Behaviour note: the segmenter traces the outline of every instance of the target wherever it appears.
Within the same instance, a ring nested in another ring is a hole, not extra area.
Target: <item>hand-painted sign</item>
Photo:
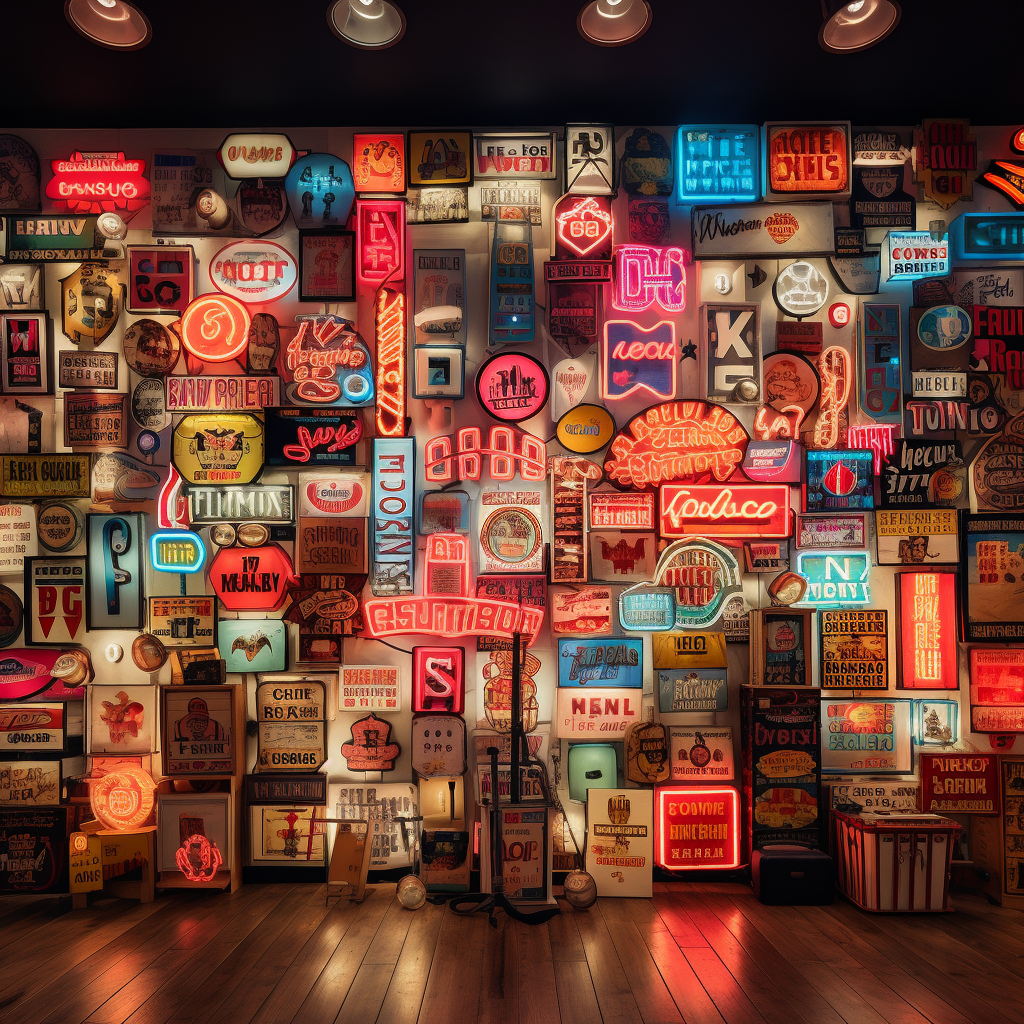
[[[39,455],[4,455],[0,461],[0,493],[10,497],[90,497],[90,460],[88,455],[54,454]]]
[[[811,612],[785,608],[770,608],[752,612],[751,649],[751,681],[756,685],[784,687],[789,686],[808,686],[811,682]]]
[[[29,558],[25,560],[26,623],[25,642],[31,645],[45,644],[56,645],[79,642],[85,630],[86,574],[86,558]]]
[[[248,303],[268,303],[284,298],[295,285],[298,275],[297,261],[294,256],[278,243],[266,240],[249,240],[231,242],[210,259],[208,269],[210,280],[216,289]]]
[[[885,508],[926,505],[936,503],[929,497],[931,480],[938,470],[953,462],[962,461],[962,449],[959,441],[938,442],[901,440],[896,442],[895,451],[884,459],[881,482],[880,507]]]
[[[975,137],[969,132],[969,121],[953,119],[924,119],[921,128],[914,131],[915,167],[915,180],[921,187],[923,197],[944,210],[951,209],[959,200],[972,200],[974,175],[977,169],[977,145]]]
[[[63,388],[85,388],[97,390],[116,390],[118,385],[118,363],[117,354],[113,352],[90,352],[70,350],[62,350],[58,357],[58,387]]]
[[[931,277],[945,277],[950,271],[949,245],[947,240],[935,241],[929,231],[889,231],[882,247],[883,276],[887,282],[913,281]]]
[[[195,255],[191,246],[128,246],[129,272],[127,310],[132,313],[183,313],[194,297],[194,271]]]
[[[45,263],[96,260],[104,258],[102,239],[97,233],[95,217],[77,217],[73,218],[41,217],[24,218],[8,216],[6,222],[7,260],[11,262]]]
[[[481,179],[510,177],[518,180],[551,179],[556,178],[556,138],[554,133],[539,134],[477,134],[473,136],[474,154],[473,171],[476,178]]]
[[[804,488],[804,512],[810,512],[867,509],[874,508],[873,486],[874,478],[873,462],[874,456],[870,450],[814,450],[804,452],[805,481]]]
[[[380,772],[394,770],[396,761],[401,752],[398,744],[390,742],[392,727],[391,723],[377,718],[372,712],[368,716],[354,723],[351,728],[351,740],[343,745],[341,751],[349,771],[369,771]]]
[[[835,247],[833,208],[831,203],[796,203],[791,205],[778,205],[767,208],[762,205],[746,205],[694,207],[691,212],[693,255],[696,260],[766,257],[820,256],[833,254]]]
[[[280,405],[280,382],[277,376],[175,376],[165,378],[166,397],[165,406],[168,413],[261,410],[269,406]]]
[[[612,628],[611,615],[611,591],[608,587],[593,586],[564,591],[552,590],[550,597],[551,609],[551,632],[556,635],[601,635],[610,633]]]
[[[884,689],[888,687],[887,664],[888,653],[887,612],[883,610],[862,610],[853,611],[841,610],[824,610],[819,613],[819,627],[821,642],[821,685],[823,689]]]
[[[189,777],[197,775],[231,775],[234,771],[238,745],[245,740],[235,734],[234,722],[235,700],[239,698],[238,687],[224,685],[211,688],[176,686],[162,688],[162,744],[164,773],[172,777]]]
[[[556,735],[560,738],[578,739],[582,737],[610,739],[621,738],[629,725],[639,719],[641,698],[627,690],[611,688],[595,688],[559,687],[557,691],[557,706]]]
[[[559,420],[556,426],[556,437],[561,445],[569,451],[580,454],[591,454],[605,448],[615,433],[614,418],[601,406],[586,403],[570,408]]]
[[[221,603],[230,611],[272,611],[279,607],[284,599],[288,584],[295,580],[291,560],[282,548],[275,544],[260,547],[221,548],[209,566],[210,584]]]
[[[614,400],[624,399],[638,392],[647,392],[656,398],[674,399],[676,394],[678,349],[675,327],[673,321],[662,321],[649,329],[627,320],[609,320],[605,324],[601,348],[602,397]]]
[[[187,484],[248,484],[261,473],[264,462],[264,430],[262,420],[253,415],[241,413],[187,415],[181,419],[174,431],[171,456],[174,465]]]
[[[643,683],[643,642],[639,639],[559,639],[558,644],[558,686],[565,687],[599,686],[610,687],[641,688]]]
[[[971,814],[996,816],[1000,813],[998,772],[1000,759],[992,754],[964,753],[920,753],[919,764],[922,783],[921,796],[921,811],[927,814]]]
[[[183,596],[161,596],[149,598],[149,632],[165,646],[192,646],[213,644],[216,618],[216,600],[209,596]]]
[[[971,730],[978,732],[1011,733],[1024,732],[1024,648],[1008,648],[988,649],[973,647],[969,651]]]
[[[797,548],[850,548],[865,547],[866,541],[865,514],[839,515],[802,515],[798,513],[796,517],[795,540]]]
[[[588,494],[589,510],[589,524],[591,529],[651,530],[655,528],[654,495],[648,492],[627,492],[599,491]]]
[[[659,710],[662,715],[683,712],[725,711],[728,705],[727,669],[723,668],[684,668],[680,669],[664,669],[656,671],[659,699]]]
[[[962,590],[964,601],[964,634],[968,641],[1024,640],[1024,612],[1017,591],[1024,566],[1024,518],[993,515],[967,515],[963,524],[966,567]]]
[[[953,509],[931,510],[926,509],[914,511],[876,511],[875,517],[878,564],[889,565],[952,564],[959,562],[959,542],[957,512]]]
[[[862,774],[890,773],[907,774],[912,771],[911,716],[911,702],[903,700],[887,701],[843,701],[823,700],[822,705],[822,770],[829,773]]]
[[[566,124],[565,129],[566,192],[584,195],[614,195],[617,165],[614,126],[610,124]]]

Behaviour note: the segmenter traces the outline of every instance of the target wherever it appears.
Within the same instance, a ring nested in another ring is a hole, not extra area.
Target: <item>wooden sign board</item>
[[[999,814],[999,758],[993,754],[951,752],[947,753],[920,753],[919,760],[921,783],[921,811],[930,814],[972,814],[994,816]]]

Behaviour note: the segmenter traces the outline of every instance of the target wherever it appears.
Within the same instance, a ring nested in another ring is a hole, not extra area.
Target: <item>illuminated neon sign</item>
[[[839,443],[842,421],[847,409],[852,384],[849,352],[839,346],[832,346],[823,351],[818,361],[820,382],[819,410],[813,433],[814,448],[833,449]]]
[[[483,598],[460,597],[402,596],[368,599],[364,605],[365,634],[372,637],[384,638],[392,636],[425,634],[452,637],[469,635],[498,637],[510,639],[517,633],[529,639],[530,646],[535,640],[544,618],[544,609]]]
[[[820,552],[811,550],[797,552],[796,572],[808,581],[806,597],[794,607],[842,607],[867,605],[871,603],[871,594],[868,580],[870,569],[870,559],[867,551],[842,551]]]
[[[123,763],[99,778],[92,778],[89,783],[89,794],[91,810],[95,817],[105,828],[117,831],[131,830],[147,824],[154,809],[156,785],[150,773],[140,767]]]
[[[280,179],[285,177],[295,159],[296,151],[289,138],[282,134],[235,133],[226,137],[217,153],[218,159],[229,177],[235,180],[258,178]]]
[[[784,124],[770,123],[765,126],[764,198],[769,201],[820,196],[836,199],[848,198],[851,193],[850,173],[851,159],[851,127],[849,121],[830,124],[798,123]]]
[[[601,347],[601,367],[602,397],[611,400],[623,399],[637,392],[647,391],[656,398],[671,400],[676,397],[677,383],[676,369],[678,354],[675,324],[671,321],[662,321],[649,329],[627,320],[611,320],[606,322]]]
[[[447,712],[461,715],[464,705],[465,681],[465,648],[421,646],[413,648],[413,712]]]
[[[956,581],[953,572],[913,571],[896,573],[896,584],[899,607],[897,649],[899,653],[898,686],[902,688],[941,689],[959,689],[956,619]]]
[[[74,152],[70,159],[51,160],[51,166],[54,176],[47,184],[46,193],[57,209],[76,214],[98,214],[102,212],[118,212],[127,220],[150,202],[150,184],[145,175],[146,161],[126,158],[124,153],[90,153]]]
[[[415,439],[410,438],[377,438],[373,445],[373,573],[371,587],[375,596],[413,593],[415,560],[414,529]]]
[[[721,483],[727,480],[742,461],[749,436],[738,420],[723,407],[699,401],[679,401],[649,408],[633,419],[612,441],[609,459],[604,466],[610,480],[623,487],[644,488],[662,483],[712,477]]]
[[[804,512],[821,512],[869,509],[874,507],[873,454],[870,450],[845,450],[841,451],[821,450],[804,451]]]
[[[740,805],[739,792],[732,787],[673,786],[655,788],[655,859],[658,866],[670,871],[734,868],[740,865]]]
[[[462,534],[440,533],[428,534],[424,559],[424,596],[444,595],[459,596],[470,596],[470,557],[468,537]]]
[[[189,881],[198,882],[212,881],[223,862],[223,857],[217,845],[201,834],[192,834],[175,853],[175,863]]]
[[[617,309],[634,312],[646,310],[657,303],[668,312],[684,312],[686,305],[686,271],[687,253],[675,246],[663,249],[642,245],[622,245],[615,249],[616,283],[613,304]]]
[[[513,480],[517,470],[524,481],[543,481],[547,474],[546,444],[542,439],[506,426],[495,426],[490,429],[488,436],[488,447],[482,447],[482,430],[478,427],[463,427],[456,434],[454,447],[452,436],[441,436],[430,439],[424,447],[425,479],[429,482],[449,483],[455,480],[480,481],[486,456],[490,479],[497,481]]]
[[[949,227],[949,243],[954,260],[1010,259],[1016,260],[1024,256],[1024,213],[966,213],[953,220]]]
[[[359,281],[364,284],[376,286],[390,279],[402,279],[404,275],[405,251],[405,200],[356,200],[357,254],[357,271]]]
[[[947,241],[935,241],[929,231],[891,231],[887,233],[883,252],[888,258],[886,281],[898,281],[912,281],[932,277],[945,277],[950,271],[949,245]]]
[[[250,317],[247,307],[239,300],[225,294],[206,293],[193,300],[188,306],[182,316],[178,333],[185,348],[200,360],[211,362],[225,362],[237,359],[244,353],[248,345]]]
[[[198,534],[184,530],[162,530],[150,535],[150,558],[153,569],[160,572],[186,573],[190,574],[201,571],[205,563],[206,551],[202,540]]]
[[[691,205],[705,203],[754,202],[760,198],[760,131],[757,125],[685,125],[676,129],[676,205]]]
[[[773,485],[741,484],[724,487],[717,485],[665,484],[660,489],[660,532],[663,537],[788,537],[790,533],[790,488],[784,484]]]
[[[847,439],[850,448],[859,449],[869,449],[874,452],[873,467],[876,476],[881,474],[883,464],[887,457],[894,454],[894,437],[900,428],[899,424],[889,423],[888,424],[849,425]]]
[[[382,288],[377,293],[375,316],[375,330],[377,357],[376,378],[376,423],[378,436],[387,437],[403,436],[405,429],[406,405],[406,331],[405,298],[403,292]]]
[[[611,248],[613,220],[611,210],[611,200],[607,197],[581,196],[570,196],[558,201],[554,215],[556,242],[556,259],[564,256],[586,258],[598,249],[598,258]],[[558,252],[563,247],[568,253]]]
[[[368,406],[374,399],[374,383],[369,350],[356,332],[353,322],[334,314],[300,314],[295,319],[299,326],[294,336],[287,346],[284,357],[285,380],[289,374],[293,382],[286,390],[291,401],[306,405],[356,407]]]

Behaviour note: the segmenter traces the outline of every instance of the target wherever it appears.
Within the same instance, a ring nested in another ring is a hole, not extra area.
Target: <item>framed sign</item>
[[[953,569],[944,571],[905,571],[896,573],[897,621],[898,688],[959,690],[959,680],[957,641],[958,633],[956,589],[956,573]]]
[[[567,124],[565,128],[565,192],[586,195],[613,195],[615,191],[617,163],[614,126],[610,124]]]
[[[970,682],[971,730],[976,732],[1007,733],[1024,732],[1024,648],[982,648],[974,647],[969,649],[968,659]]]
[[[278,619],[223,619],[218,622],[217,645],[225,661],[225,671],[235,673],[284,671],[287,667],[288,641],[285,623]]]
[[[438,532],[447,533],[468,534],[470,530],[470,500],[467,492],[460,490],[436,490],[421,492],[418,520],[418,534],[423,536]]]
[[[613,897],[650,898],[653,890],[652,875],[654,845],[653,793],[648,790],[588,789],[587,794],[587,819],[586,870],[594,879],[599,897]]]
[[[670,778],[672,782],[695,781],[728,781],[735,777],[732,728],[671,726],[669,730],[670,744]]]
[[[226,792],[177,792],[157,794],[158,841],[157,870],[182,872],[182,881],[204,881],[216,876],[218,867],[229,872],[231,861],[233,816],[231,794]]]
[[[822,772],[843,774],[910,774],[912,770],[911,700],[849,701],[824,699],[821,704],[822,722]]]
[[[157,749],[158,719],[157,687],[150,685],[106,685],[89,685],[87,692],[87,752],[91,754],[113,753],[148,754]]]
[[[1000,760],[995,754],[967,753],[922,753],[918,754],[921,779],[921,811],[927,814],[963,814],[995,816],[1000,814],[998,773]]]
[[[405,278],[405,204],[403,200],[372,199],[357,199],[356,204],[356,273],[359,284],[378,286],[389,280],[396,284]]]
[[[79,642],[85,633],[86,577],[86,558],[25,558],[25,590],[26,596],[25,642],[30,645],[60,645]]]
[[[887,661],[888,655],[887,610],[860,609],[851,611],[843,610],[823,610],[819,614],[821,688],[826,689],[888,689]]]
[[[874,507],[873,483],[874,479],[874,453],[870,450],[804,450],[804,512],[820,512],[870,509]]]
[[[445,397],[461,399],[464,395],[465,381],[465,349],[457,346],[416,346],[414,361],[414,398],[438,398]]]
[[[213,596],[191,595],[148,597],[149,631],[166,647],[184,647],[214,645],[216,613],[216,600]]]
[[[838,549],[864,547],[867,541],[866,514],[820,515],[808,515],[797,513],[794,537],[796,548]]]
[[[667,785],[655,789],[655,861],[659,867],[669,871],[719,869],[732,869],[740,866],[740,792],[731,786],[720,787]]]
[[[127,447],[127,396],[123,394],[110,394],[86,392],[74,392],[64,395],[64,441],[69,447],[88,450],[102,450]]]
[[[235,734],[236,700],[245,699],[237,685],[224,685],[216,687],[170,686],[161,687],[162,752],[164,774],[171,777],[212,776],[229,776],[234,774],[237,755],[236,747],[241,738]]]
[[[850,171],[852,162],[850,121],[825,124],[811,122],[785,123],[769,122],[764,126],[763,143],[765,153],[763,191],[764,201],[784,202],[797,198],[828,198],[834,200],[849,199],[852,189]]]
[[[0,267],[0,312],[20,312],[28,310],[44,309],[44,269],[42,265],[9,263]]]
[[[702,324],[705,334],[703,389],[707,401],[739,404],[757,402],[761,397],[761,369],[760,306],[756,304],[734,304],[710,303],[702,306]]]
[[[321,682],[299,677],[285,677],[266,681],[262,679],[256,690],[258,752],[255,770],[259,772],[316,772],[327,760],[326,737],[326,686]]]
[[[25,395],[48,394],[53,393],[52,370],[53,358],[50,339],[48,314],[44,313],[4,314],[0,320],[0,381],[3,393],[10,395]]]
[[[811,685],[811,611],[782,608],[757,609],[751,613],[751,682],[756,685],[787,687]]]
[[[89,554],[87,580],[88,586],[87,629],[141,629],[143,624],[143,585],[146,565],[144,527],[145,515],[141,513],[111,515],[88,513],[86,531]]]
[[[315,806],[290,804],[265,804],[250,807],[250,859],[253,864],[300,866],[322,866],[325,862],[327,828],[316,819],[323,816],[323,810]]]
[[[875,525],[877,557],[879,565],[936,565],[957,564],[960,559],[960,542],[957,510],[953,509],[925,509],[913,511],[875,511]]]
[[[446,129],[413,131],[408,132],[408,185],[413,186],[438,186],[469,185],[473,182],[472,135],[469,131],[455,131]]]
[[[913,700],[914,734],[914,745],[947,748],[958,743],[960,738],[959,725],[959,693],[955,699],[937,699],[929,698]]]
[[[126,309],[131,313],[183,313],[194,297],[194,275],[195,255],[192,246],[128,246],[129,274]]]
[[[58,355],[58,386],[63,389],[82,388],[93,390],[117,390],[119,361],[116,353],[99,351],[63,350]]]
[[[557,176],[556,155],[556,134],[551,133],[498,134],[477,134],[472,137],[474,158],[473,173],[477,179],[512,178],[519,180],[553,179]]]
[[[418,712],[444,711],[459,714],[463,711],[465,692],[465,649],[460,647],[413,647],[413,711]]]
[[[404,134],[378,133],[353,133],[353,173],[355,190],[360,193],[401,193],[405,192],[406,166]]]
[[[345,711],[373,711],[396,712],[401,710],[401,679],[399,666],[341,665],[340,670],[340,710]]]
[[[641,688],[643,684],[643,639],[559,639],[558,644],[558,687],[583,687],[592,684],[605,687]]]
[[[411,188],[406,195],[406,211],[407,223],[463,223],[469,220],[468,187],[425,187],[423,188]]]
[[[36,557],[38,551],[36,511],[35,506],[23,504],[0,504],[0,573],[23,572],[26,557]],[[40,515],[45,514],[45,509],[40,511]],[[0,633],[5,632],[0,624]],[[0,639],[0,646],[6,646]]]
[[[480,543],[482,558],[480,569],[485,571],[530,572],[542,572],[544,567],[543,531],[539,520],[533,511],[523,507],[503,507],[491,511],[484,520],[480,530]]]
[[[965,515],[962,526],[963,560],[963,583],[961,591],[963,603],[963,632],[966,641],[987,642],[1011,641],[1024,639],[1024,610],[1017,592],[1024,567],[1024,517],[992,515]]]

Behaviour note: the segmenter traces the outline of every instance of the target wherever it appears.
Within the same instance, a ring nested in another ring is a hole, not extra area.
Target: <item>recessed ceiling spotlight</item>
[[[651,7],[647,0],[592,0],[580,10],[577,21],[580,33],[589,42],[603,46],[618,46],[628,44],[643,35],[650,26],[652,19]]]
[[[65,0],[65,15],[72,27],[83,36],[98,45],[115,50],[130,50],[142,48],[150,41],[152,34],[151,24],[145,14],[126,0]]]
[[[824,18],[819,34],[819,44],[827,51],[835,53],[853,53],[869,48],[886,38],[897,26],[901,17],[901,7],[894,0],[823,0],[821,4]]]
[[[333,0],[328,9],[327,18],[330,28],[337,36],[350,45],[365,49],[381,49],[394,45],[403,37],[406,29],[405,15],[392,0]]]

